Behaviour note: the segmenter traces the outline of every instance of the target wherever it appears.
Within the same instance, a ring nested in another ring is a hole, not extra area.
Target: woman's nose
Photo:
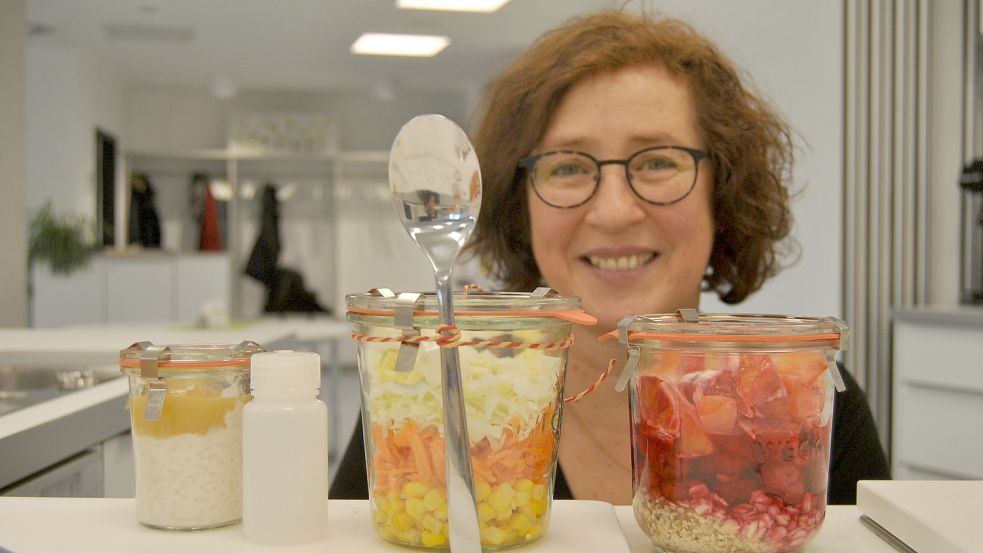
[[[601,168],[598,186],[594,196],[588,204],[589,210],[584,220],[593,225],[614,231],[628,227],[644,219],[646,215],[641,199],[635,194],[628,181],[624,167],[619,165],[607,165]]]

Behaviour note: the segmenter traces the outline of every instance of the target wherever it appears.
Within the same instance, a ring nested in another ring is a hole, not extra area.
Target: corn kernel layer
[[[475,486],[481,540],[482,546],[494,548],[508,548],[539,538],[546,531],[549,504],[545,483],[524,479],[492,486],[487,481],[478,479]],[[382,539],[403,545],[448,548],[448,515],[445,491],[418,481],[410,481],[404,485],[397,495],[394,491],[387,495],[373,495],[373,524]]]

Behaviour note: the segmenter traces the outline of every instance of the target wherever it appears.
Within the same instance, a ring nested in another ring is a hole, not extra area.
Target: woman
[[[544,283],[562,294],[582,297],[584,309],[600,320],[596,328],[576,327],[568,367],[566,390],[583,390],[611,358],[624,358],[623,346],[596,341],[626,314],[671,312],[683,307],[698,307],[701,290],[713,290],[727,303],[739,303],[777,272],[791,224],[787,187],[793,155],[789,129],[769,107],[745,88],[732,64],[706,39],[678,20],[657,21],[621,12],[606,12],[574,20],[545,35],[489,84],[474,142],[483,173],[483,209],[470,246],[490,273],[511,290],[528,291]],[[599,499],[618,504],[631,504],[631,468],[627,399],[609,384],[565,409],[555,498]],[[860,478],[888,478],[887,467],[866,402],[856,383],[846,375],[848,390],[836,399],[829,503],[855,503],[855,483]],[[347,484],[336,480],[332,498]]]

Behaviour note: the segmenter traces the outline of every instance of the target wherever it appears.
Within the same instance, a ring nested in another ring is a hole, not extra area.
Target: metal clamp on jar
[[[254,342],[246,341],[236,345],[156,345],[150,342],[138,342],[120,352],[120,367],[129,380],[129,406],[135,459],[137,520],[150,527],[178,530],[204,529],[233,523],[241,520],[242,442],[242,408],[249,399],[249,366],[251,355],[265,350]]]

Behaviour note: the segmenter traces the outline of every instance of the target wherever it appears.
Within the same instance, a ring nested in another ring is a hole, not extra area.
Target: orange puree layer
[[[250,396],[229,397],[185,394],[180,394],[189,390],[179,390],[174,393],[168,391],[159,420],[145,420],[143,416],[147,400],[147,395],[131,397],[129,403],[133,431],[142,436],[164,438],[189,433],[205,435],[210,429],[225,426],[225,414],[238,406],[244,405]]]

